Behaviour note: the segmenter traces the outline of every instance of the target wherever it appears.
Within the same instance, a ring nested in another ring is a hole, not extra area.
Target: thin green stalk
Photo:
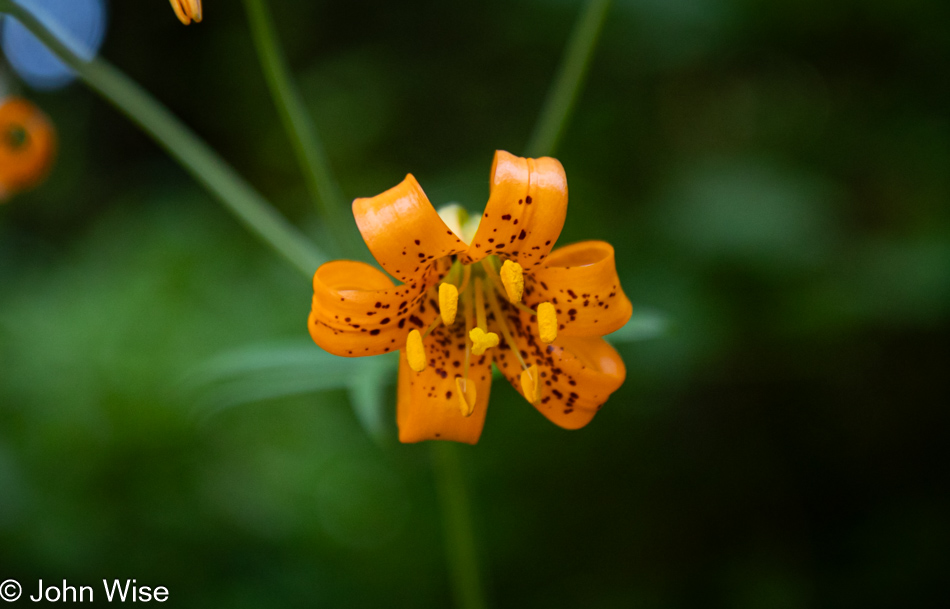
[[[456,604],[459,609],[484,609],[486,605],[482,590],[468,497],[466,491],[458,456],[458,447],[453,442],[432,442],[432,455],[443,522],[444,536],[452,586]]]
[[[315,127],[308,114],[299,91],[294,85],[285,59],[279,44],[271,15],[265,0],[244,0],[252,36],[265,77],[285,130],[290,140],[308,188],[327,224],[333,237],[342,243],[348,254],[353,255],[351,244],[355,235],[351,218],[345,211],[344,198],[334,178],[322,144]]]
[[[609,11],[611,0],[589,0],[577,21],[556,78],[551,87],[527,148],[527,156],[536,157],[554,154],[569,119],[584,79],[604,22]]]
[[[11,0],[0,0],[0,13],[7,13],[16,18],[78,74],[85,83],[134,121],[213,194],[253,232],[308,277],[312,276],[317,267],[328,258],[282,216],[214,151],[136,83],[105,61],[98,59],[87,61],[80,58],[35,15],[40,9],[27,10]]]

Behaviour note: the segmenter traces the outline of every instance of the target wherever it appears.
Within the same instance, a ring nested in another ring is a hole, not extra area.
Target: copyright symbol
[[[0,599],[7,602],[13,602],[19,599],[22,593],[22,589],[19,583],[12,579],[8,579],[0,584]]]

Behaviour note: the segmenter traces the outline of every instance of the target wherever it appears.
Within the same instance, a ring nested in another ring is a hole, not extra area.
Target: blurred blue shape
[[[101,46],[106,31],[106,9],[104,0],[16,0],[18,4],[29,10],[81,58],[92,59]],[[75,77],[75,72],[61,61],[20,23],[11,17],[6,17],[0,24],[0,44],[11,66],[26,83],[35,89],[48,90],[60,88],[70,83]]]

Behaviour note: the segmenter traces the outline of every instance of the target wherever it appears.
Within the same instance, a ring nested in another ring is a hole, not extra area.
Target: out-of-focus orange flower
[[[493,362],[517,390],[548,419],[566,429],[584,427],[626,377],[621,356],[601,337],[625,325],[631,314],[631,305],[621,289],[611,244],[598,241],[580,242],[551,252],[564,224],[568,198],[566,176],[560,163],[552,158],[526,159],[498,150],[491,169],[491,195],[480,221],[464,223],[457,210],[436,211],[411,173],[402,183],[376,197],[354,200],[353,212],[361,234],[379,264],[404,284],[396,287],[386,274],[362,262],[335,261],[324,264],[315,272],[309,330],[315,342],[330,353],[351,358],[400,350],[397,417],[401,442],[437,439],[477,443],[484,424],[491,384]]]
[[[170,0],[172,7],[180,21],[185,25],[189,25],[191,21],[202,22],[202,7],[201,0]]]
[[[21,98],[9,97],[0,101],[0,203],[15,193],[29,188],[41,182],[48,173],[54,159],[56,147],[56,139],[54,127],[46,115],[30,102]]]

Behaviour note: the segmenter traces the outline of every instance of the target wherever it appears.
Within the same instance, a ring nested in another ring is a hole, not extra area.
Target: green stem
[[[457,607],[461,609],[484,609],[486,605],[482,590],[468,498],[458,456],[458,446],[451,442],[432,441],[432,455],[438,489],[440,506],[442,514],[445,544],[453,590]]]
[[[558,74],[549,92],[527,148],[527,156],[536,157],[554,154],[572,111],[581,87],[601,30],[609,10],[611,0],[589,0],[579,17],[561,63]]]
[[[350,245],[353,241],[353,225],[349,215],[343,213],[344,199],[339,187],[334,178],[321,141],[307,111],[299,91],[294,85],[285,59],[278,42],[272,18],[265,0],[244,0],[254,42],[268,86],[286,132],[291,142],[309,191],[330,229],[330,233],[345,245]]]
[[[98,59],[87,61],[81,58],[41,21],[41,9],[26,9],[11,0],[0,0],[0,13],[8,13],[19,21],[78,74],[94,90],[134,121],[213,194],[253,232],[309,278],[327,257],[283,217],[229,165],[214,151],[136,83],[105,61]],[[51,23],[50,19],[44,17],[45,23]]]

